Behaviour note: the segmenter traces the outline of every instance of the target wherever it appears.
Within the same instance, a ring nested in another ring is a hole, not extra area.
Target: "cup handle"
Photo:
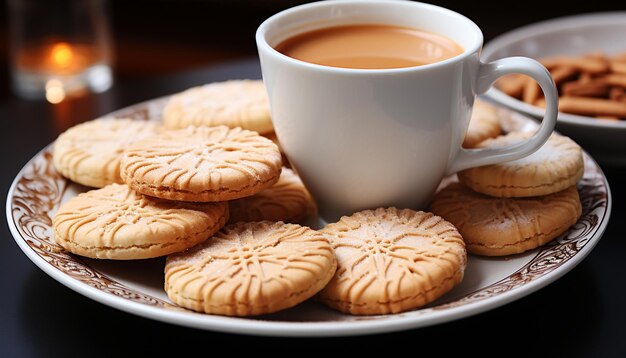
[[[537,81],[543,92],[546,99],[546,108],[544,117],[537,132],[526,141],[506,147],[495,148],[475,149],[468,150],[461,148],[447,169],[446,176],[468,168],[516,160],[531,154],[537,150],[547,141],[555,126],[558,112],[558,97],[554,81],[545,67],[535,60],[524,57],[509,57],[485,64],[481,63],[477,79],[476,93],[481,94],[487,91],[500,76],[516,73],[527,75]]]

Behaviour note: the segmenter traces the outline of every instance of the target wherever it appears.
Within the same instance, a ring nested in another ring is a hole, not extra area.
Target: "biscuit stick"
[[[538,98],[534,103],[534,105],[545,109],[546,107],[546,102],[545,98]]]
[[[610,64],[611,71],[614,73],[622,74],[626,74],[626,62],[615,61],[611,61]]]
[[[522,99],[526,102],[532,104],[538,98],[539,98],[541,92],[540,88],[538,84],[534,79],[530,78],[528,78],[526,83],[524,87]]]
[[[609,85],[605,83],[599,82],[589,82],[585,83],[575,82],[571,82],[563,84],[562,89],[562,94],[566,96],[570,96],[591,97],[606,97],[609,93]]]
[[[593,80],[591,74],[584,72],[582,73],[581,73],[578,79],[578,82],[581,83],[587,83]]]
[[[626,62],[626,52],[622,52],[622,53],[617,54],[611,57],[612,60],[615,61]]]
[[[505,93],[510,96],[516,97],[520,97],[522,94],[528,77],[521,75],[510,75],[504,77],[500,79],[496,82],[496,87]]]
[[[601,51],[597,51],[595,52],[591,52],[584,55],[582,57],[595,59],[605,60],[607,59],[606,55],[602,52]]]
[[[559,100],[559,111],[575,114],[595,116],[609,116],[626,117],[626,102],[620,102],[604,99],[578,97],[561,97]]]
[[[622,88],[616,87],[612,87],[609,93],[609,98],[614,101],[622,102],[626,102],[626,90]]]
[[[540,61],[546,68],[551,69],[564,66],[574,67],[582,71],[594,74],[599,74],[608,72],[610,69],[609,64],[605,59],[584,57],[576,58],[562,56],[558,57],[547,58]]]
[[[580,72],[579,71],[576,67],[564,66],[566,67],[560,67],[556,68],[552,71],[551,75],[556,85],[558,85],[567,80],[570,79]]]
[[[608,74],[608,75],[598,78],[599,81],[603,81],[608,84],[612,86],[616,86],[626,88],[626,75],[620,74]]]

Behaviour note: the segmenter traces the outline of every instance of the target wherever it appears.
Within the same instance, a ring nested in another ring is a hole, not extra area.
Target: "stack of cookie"
[[[99,119],[76,126],[63,133],[56,141],[53,156],[54,165],[61,174],[80,184],[100,189],[85,192],[63,204],[53,219],[55,241],[70,252],[91,258],[121,260],[143,259],[171,255],[166,264],[166,290],[173,301],[185,307],[209,313],[243,315],[267,313],[290,307],[309,298],[323,288],[334,274],[336,265],[333,249],[324,235],[309,228],[283,222],[298,222],[315,212],[315,205],[299,178],[290,169],[282,168],[281,154],[277,145],[257,132],[241,128],[246,127],[272,135],[271,124],[260,81],[230,81],[190,90],[173,97],[165,109],[164,126],[156,123],[126,119]],[[214,292],[209,287],[214,279]],[[200,283],[206,290],[197,290]]]
[[[54,163],[61,174],[80,184],[101,188],[83,193],[63,204],[54,218],[55,240],[70,252],[91,258],[125,260],[150,258],[169,255],[165,267],[165,290],[172,301],[184,307],[206,313],[243,316],[269,313],[291,307],[319,293],[319,300],[341,311],[354,314],[374,314],[393,313],[419,307],[434,300],[462,281],[467,256],[461,236],[452,225],[429,213],[391,208],[357,213],[319,231],[295,224],[316,211],[312,199],[295,173],[282,167],[280,149],[263,135],[275,140],[263,85],[260,81],[229,81],[190,89],[172,97],[163,112],[163,124],[122,119],[99,119],[76,126],[60,136],[55,144]]]
[[[432,211],[454,224],[463,236],[468,251],[475,254],[490,256],[502,256],[520,253],[536,248],[561,235],[580,218],[582,209],[576,185],[584,171],[584,165],[581,148],[569,138],[554,133],[544,146],[532,155],[519,160],[469,169],[458,173],[459,182],[450,184],[437,194],[431,204]],[[507,146],[527,140],[534,133],[512,132],[479,143],[475,146],[479,148]]]
[[[164,130],[153,123],[127,120],[99,119],[73,128],[62,134],[56,143],[53,157],[55,165],[62,174],[79,183],[103,188],[84,193],[66,203],[58,212],[54,221],[57,241],[69,250],[89,257],[115,259],[133,259],[155,257],[186,249],[208,238],[228,221],[228,200],[235,200],[235,217],[251,216],[250,211],[262,211],[262,206],[273,205],[268,218],[280,220],[301,218],[311,206],[311,200],[299,179],[287,169],[281,178],[281,158],[276,144],[252,131],[224,127],[190,127],[180,130]],[[263,200],[272,194],[279,204]],[[157,213],[171,215],[170,219],[159,219]],[[247,201],[251,205],[241,206],[238,201]],[[257,199],[247,198],[259,194]]]
[[[165,290],[172,301],[185,308],[207,313],[240,316],[266,314],[289,308],[317,295],[318,300],[337,310],[352,314],[387,314],[418,308],[436,299],[462,281],[467,260],[466,248],[480,254],[509,254],[541,244],[565,230],[580,216],[580,205],[574,185],[582,173],[581,149],[564,137],[553,136],[546,147],[529,158],[498,167],[477,168],[460,174],[461,179],[470,189],[457,183],[438,193],[432,208],[447,220],[430,213],[406,209],[382,208],[355,213],[318,231],[297,224],[316,211],[313,201],[295,172],[283,167],[279,147],[268,138],[274,136],[265,93],[261,81],[228,81],[190,89],[172,97],[163,112],[163,124],[123,119],[99,119],[71,128],[56,140],[53,163],[61,174],[80,184],[98,188],[79,195],[62,204],[53,221],[55,241],[70,252],[90,258],[128,260],[168,256],[165,265]],[[499,145],[524,138],[526,134],[511,134],[486,141],[502,132],[494,108],[477,102],[464,147]]]

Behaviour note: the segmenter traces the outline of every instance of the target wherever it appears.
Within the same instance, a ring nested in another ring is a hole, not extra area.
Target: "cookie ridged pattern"
[[[166,128],[177,129],[185,128],[190,125],[199,126],[214,126],[225,125],[231,128],[239,127],[264,134],[268,134],[273,132],[268,100],[263,82],[259,80],[230,80],[232,81],[218,82],[192,88],[171,97],[163,110],[163,121]]]
[[[227,226],[204,243],[184,252],[170,255],[167,260],[165,271],[165,289],[172,301],[184,307],[201,312],[234,316],[243,316],[265,314],[291,307],[311,297],[325,286],[335,272],[336,263],[332,248],[325,236],[307,227],[279,222],[266,222],[240,223]]]
[[[217,201],[232,200],[252,195],[273,185],[279,178],[282,167],[281,155],[276,145],[257,133],[239,128],[231,129],[225,126],[216,127],[189,127],[185,129],[165,132],[136,142],[124,151],[121,164],[121,178],[132,188],[144,194],[172,200],[193,201]]]
[[[492,256],[502,256],[520,253],[533,249],[550,241],[562,234],[578,221],[582,212],[582,207],[577,189],[573,186],[567,189],[550,195],[526,198],[502,198],[492,197],[474,192],[458,183],[452,183],[437,194],[433,200],[431,207],[432,211],[449,221],[457,227],[464,239],[469,252],[481,255]]]
[[[297,175],[291,169],[283,168],[281,174],[280,179],[271,187],[264,190],[253,196],[240,199],[229,202],[230,210],[230,222],[233,223],[241,221],[253,222],[258,221],[279,221],[296,223],[311,215],[315,212],[315,205],[312,198]]]
[[[574,185],[579,181],[584,172],[584,165],[581,147],[568,138],[554,133],[539,150],[528,156],[518,160],[468,169],[458,173],[459,180],[473,190],[485,194],[500,197],[527,197],[551,194],[558,192]],[[512,132],[505,135],[479,143],[479,148],[507,146],[522,142],[530,137],[534,133],[526,132]]]
[[[222,227],[228,219],[228,208],[226,203],[188,203],[163,200],[143,195],[132,190],[125,185],[113,184],[103,188],[80,194],[61,206],[53,219],[55,241],[69,251],[86,257],[121,260],[151,258],[166,255],[189,248],[207,239]]]
[[[318,296],[320,300],[331,307],[347,313],[356,314],[379,314],[396,313],[420,307],[434,300],[451,289],[462,280],[467,259],[463,241],[459,233],[452,225],[441,218],[429,213],[412,211],[408,209],[381,208],[374,210],[368,210],[342,217],[339,222],[330,224],[321,231],[328,236],[332,243],[338,260],[338,268],[336,274],[326,288]]]
[[[161,128],[159,124],[153,122],[124,119],[101,118],[83,123],[75,126],[62,133],[54,144],[53,163],[56,169],[65,177],[80,184],[92,187],[100,188],[113,183],[123,183],[120,174],[120,160],[123,149],[135,141],[152,134],[158,133]]]

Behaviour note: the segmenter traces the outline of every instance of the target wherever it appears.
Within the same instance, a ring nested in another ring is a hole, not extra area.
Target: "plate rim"
[[[235,317],[230,317],[164,309],[163,307],[153,306],[123,298],[88,285],[68,275],[49,263],[27,244],[27,240],[18,230],[12,210],[12,199],[19,180],[34,161],[51,148],[53,141],[35,154],[17,173],[7,193],[6,208],[7,223],[14,240],[27,257],[38,267],[52,278],[76,292],[95,301],[131,314],[164,322],[194,328],[232,333],[264,336],[321,337],[358,335],[384,333],[424,327],[456,320],[497,308],[528,295],[557,280],[578,265],[592,250],[604,234],[609,221],[612,209],[612,195],[608,181],[602,169],[593,158],[584,152],[597,169],[606,188],[606,205],[598,226],[582,249],[558,267],[522,285],[488,298],[441,310],[430,311],[427,315],[415,315],[399,314],[393,319],[358,320],[337,322],[283,322]],[[122,113],[133,108],[153,104],[164,97],[142,102],[114,111],[108,115]],[[79,257],[75,257],[77,261],[82,261]],[[540,250],[531,261],[539,255]]]

